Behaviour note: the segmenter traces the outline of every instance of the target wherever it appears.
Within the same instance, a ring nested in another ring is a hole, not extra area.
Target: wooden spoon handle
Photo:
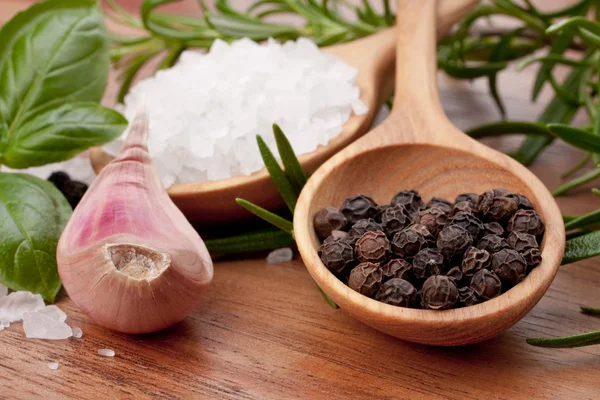
[[[398,0],[396,23],[397,30],[396,49],[396,82],[394,102],[394,108],[402,112],[408,109],[427,110],[430,118],[436,118],[439,114],[443,114],[439,96],[436,74],[437,70],[435,17],[436,1],[432,0],[423,1],[415,0]]]

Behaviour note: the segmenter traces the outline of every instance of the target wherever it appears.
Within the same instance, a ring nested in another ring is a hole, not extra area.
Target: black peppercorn
[[[499,236],[495,235],[485,235],[479,242],[477,246],[480,249],[485,250],[492,254],[496,253],[503,249],[509,248],[509,246],[505,239]]]
[[[495,222],[491,222],[489,223],[485,223],[484,226],[484,235],[489,235],[489,234],[493,235],[502,236],[505,234],[504,229],[499,223]]]
[[[412,217],[406,208],[402,205],[398,205],[391,207],[387,208],[382,215],[381,219],[384,232],[391,237],[397,232],[403,229],[411,223]]]
[[[382,272],[384,281],[386,279],[398,278],[412,282],[414,281],[413,266],[408,262],[402,259],[395,258],[391,260],[387,263],[381,267]]]
[[[455,259],[460,259],[466,250],[473,245],[473,238],[467,230],[457,225],[449,225],[442,229],[438,235],[437,244],[438,249],[445,259],[449,262]]]
[[[525,233],[516,231],[512,231],[507,238],[507,242],[511,248],[522,254],[529,249],[534,248],[539,248],[539,246],[535,237],[535,236]]]
[[[414,231],[422,235],[425,239],[425,246],[428,247],[435,247],[436,243],[436,239],[430,232],[427,227],[421,224],[417,223],[409,226],[406,229]]]
[[[461,227],[467,230],[471,235],[475,241],[479,239],[482,235],[484,231],[484,227],[482,222],[473,214],[462,212],[456,214],[447,221],[446,225],[456,225]]]
[[[416,307],[417,292],[416,288],[409,282],[403,279],[393,278],[384,283],[380,288],[375,298],[378,301],[388,304],[401,307]]]
[[[416,191],[412,190],[399,191],[391,200],[392,207],[399,204],[405,206],[408,212],[412,215],[417,214],[424,205],[423,201],[420,195]]]
[[[359,238],[355,245],[355,257],[361,262],[383,263],[388,258],[390,251],[390,244],[385,234],[381,231],[374,232],[367,232]]]
[[[336,230],[335,230],[331,232],[331,235],[326,238],[323,242],[324,243],[328,243],[334,241],[338,241],[338,240],[346,243],[352,246],[353,248],[355,243],[358,238],[354,237],[350,237],[347,232]]]
[[[537,266],[541,263],[542,259],[541,254],[539,248],[531,248],[522,253],[523,257],[527,263],[527,264],[530,270],[531,269]]]
[[[399,257],[405,259],[414,257],[421,249],[426,246],[426,242],[425,238],[422,234],[411,229],[405,229],[395,234],[391,243],[392,252]]]
[[[472,288],[468,286],[463,286],[465,287],[461,287],[458,289],[459,295],[459,304],[462,306],[469,306],[477,304],[481,301],[479,299]]]
[[[426,205],[425,208],[428,209],[433,207],[437,207],[443,211],[447,214],[451,212],[452,206],[453,204],[447,200],[442,198],[437,197],[433,197]]]
[[[495,272],[502,281],[506,288],[511,287],[522,281],[525,278],[527,270],[527,264],[525,260],[517,251],[510,249],[504,249],[492,255],[492,262],[491,266],[494,273]]]
[[[543,234],[545,229],[544,224],[541,219],[539,215],[533,210],[518,210],[510,220],[507,225],[507,232],[517,231],[533,235],[540,239]]]
[[[464,213],[473,214],[475,211],[475,206],[473,206],[471,202],[467,201],[461,201],[463,202],[456,203],[453,207],[451,212],[451,216],[455,215],[459,213]]]
[[[371,231],[382,231],[383,227],[374,220],[370,218],[361,220],[354,224],[348,232],[349,236],[359,238],[365,233]]]
[[[347,198],[343,203],[341,210],[349,224],[354,224],[363,219],[374,218],[378,212],[378,206],[371,198],[363,195],[356,195]]]
[[[476,207],[479,197],[479,195],[475,193],[463,193],[458,195],[455,199],[454,203],[456,204],[465,201],[469,202],[473,207]]]
[[[429,248],[424,248],[416,254],[413,260],[413,273],[416,279],[423,281],[433,275],[443,274],[445,272],[444,263],[444,259],[441,253],[435,249]]]
[[[498,194],[504,192],[496,190],[488,190],[480,196],[477,206],[477,211],[483,220],[487,222],[498,222],[502,224],[506,223],[514,214],[517,210],[518,206],[518,201],[514,197]]]
[[[465,252],[462,264],[462,271],[466,276],[471,277],[477,272],[482,269],[487,268],[490,263],[490,254],[488,251],[475,248],[476,247],[471,247]]]
[[[493,298],[501,294],[502,289],[502,285],[501,280],[498,275],[493,272],[486,269],[482,269],[475,274],[472,279],[470,287],[478,297],[488,300]]]
[[[73,180],[65,181],[62,191],[70,205],[74,209],[79,203],[88,189],[88,185],[82,182]]]
[[[63,192],[63,190],[65,183],[71,180],[70,176],[65,172],[61,171],[56,171],[51,174],[47,179],[49,181],[53,183],[59,191]]]
[[[345,217],[337,208],[333,207],[326,207],[315,214],[314,221],[314,226],[317,233],[320,239],[322,240],[330,236],[333,230],[341,230],[345,228],[347,224],[347,221]]]
[[[348,281],[348,286],[352,289],[368,297],[374,296],[380,288],[382,281],[382,272],[378,264],[366,262],[367,263],[362,263],[351,270]]]
[[[428,278],[423,285],[421,292],[421,301],[423,308],[441,310],[450,308],[454,306],[458,299],[458,290],[453,281],[446,276],[442,275],[435,275]]]
[[[462,267],[456,266],[450,269],[446,274],[455,284],[459,289],[463,286],[468,283],[468,277],[465,276],[462,271]]]
[[[420,212],[419,216],[418,223],[424,225],[432,235],[436,236],[446,223],[447,219],[447,213],[436,205]]]
[[[386,210],[392,206],[388,205],[380,205],[377,208],[377,210],[376,214],[374,218],[376,222],[381,223],[383,214],[385,211]]]
[[[506,196],[511,197],[512,197],[516,199],[518,204],[518,209],[527,209],[532,210],[534,209],[533,205],[527,197],[521,194],[517,193],[511,193]]]
[[[319,251],[321,260],[326,267],[333,273],[337,275],[345,275],[354,264],[355,266],[355,261],[353,248],[348,244],[341,241],[334,241],[322,244]]]

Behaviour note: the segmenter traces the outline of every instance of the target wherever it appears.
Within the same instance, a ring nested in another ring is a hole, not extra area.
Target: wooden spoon
[[[394,82],[394,49],[395,29],[392,28],[365,38],[346,44],[328,47],[325,51],[341,58],[358,69],[357,84],[360,88],[362,101],[369,107],[369,112],[361,116],[353,116],[344,126],[342,132],[325,146],[319,147],[316,151],[303,155],[299,159],[305,171],[311,173],[334,154],[367,132],[370,128],[379,109],[392,93]],[[222,224],[250,218],[251,214],[234,202],[238,196],[268,209],[275,209],[283,205],[283,201],[273,185],[265,169],[248,176],[233,177],[225,180],[173,185],[168,189],[169,195],[190,221],[203,224]],[[443,0],[438,15],[439,24],[438,34],[442,36],[471,9],[478,0]],[[98,173],[113,159],[100,148],[95,148],[89,153],[94,170]]]
[[[539,301],[551,283],[560,264],[565,244],[565,231],[559,208],[545,186],[526,168],[512,159],[473,140],[453,126],[444,113],[439,99],[436,72],[434,1],[399,0],[397,15],[397,61],[395,98],[392,113],[382,124],[323,164],[310,179],[302,192],[294,213],[294,229],[297,245],[308,270],[318,285],[344,310],[371,327],[405,340],[432,345],[462,345],[482,341],[500,333],[518,321]],[[463,192],[482,192],[488,189],[503,187],[530,197],[547,226],[542,245],[542,263],[529,274],[526,279],[499,297],[474,306],[443,311],[402,308],[381,303],[355,292],[338,279],[323,265],[317,253],[319,242],[313,227],[313,217],[318,210],[330,205],[339,205],[350,195],[361,193],[371,196],[379,203],[388,203],[395,193],[403,189],[417,189],[427,200],[434,195],[450,199]]]

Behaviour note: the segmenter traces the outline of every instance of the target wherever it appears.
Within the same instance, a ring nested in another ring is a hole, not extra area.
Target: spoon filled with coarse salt
[[[235,136],[230,144],[220,145],[226,138],[218,138],[214,154],[210,154],[211,143],[199,142],[189,146],[180,134],[160,141],[159,135],[181,128],[179,124],[169,129],[159,126],[156,120],[150,120],[150,153],[172,200],[182,211],[188,219],[196,223],[213,224],[231,223],[252,216],[246,210],[236,204],[235,199],[240,197],[268,209],[275,209],[284,204],[260,158],[254,135],[263,135],[269,146],[273,146],[270,133],[272,123],[278,123],[291,141],[295,151],[302,155],[298,158],[306,173],[310,174],[329,158],[368,131],[381,107],[392,93],[394,84],[394,52],[395,28],[391,29],[345,44],[323,48],[323,53],[338,57],[346,66],[333,66],[313,55],[314,62],[326,63],[325,67],[356,74],[351,86],[341,85],[339,76],[331,77],[330,85],[337,84],[332,91],[341,98],[324,99],[322,109],[312,113],[308,127],[294,126],[296,115],[282,116],[269,108],[277,108],[277,101],[272,99],[264,119],[267,125],[248,130],[242,138],[235,121],[231,121],[228,135]],[[476,4],[478,0],[442,0],[437,17],[437,37],[442,37]],[[340,111],[338,115],[346,115],[334,127],[322,128],[330,131],[330,135],[316,129],[312,122],[331,107],[350,109],[350,102],[354,112],[350,117],[350,111]],[[202,71],[213,61],[220,63],[219,68],[226,68],[218,57],[227,57],[225,44],[209,52],[210,61],[205,59],[192,66],[184,62],[180,69],[194,68],[193,76],[203,76]],[[270,55],[273,62],[291,50],[297,57],[303,58],[302,51],[318,51],[314,45],[309,50],[307,42],[298,41],[296,47],[271,43],[266,45],[279,50],[276,56]],[[192,132],[200,137],[223,131],[223,126],[212,117],[202,119],[201,126],[194,126]],[[167,71],[161,71],[153,78],[154,82],[140,82],[124,100],[134,101],[137,92],[139,99],[146,99],[142,92],[155,82],[162,80],[167,84]],[[100,148],[94,148],[90,156],[95,171],[99,173],[113,157]],[[194,113],[201,113],[218,102],[219,93],[229,93],[230,90],[216,91],[208,100],[213,104],[199,105],[192,98],[186,103],[194,105]],[[284,79],[281,87],[266,92],[273,96],[278,91],[285,97],[303,97],[293,90],[286,92],[282,89],[293,77]],[[166,94],[157,85],[154,90],[162,94],[156,98],[157,108],[151,115],[157,116],[164,105]],[[179,89],[187,93],[191,84],[204,84],[217,78],[213,76],[207,76],[202,83],[196,81],[186,85],[182,83]],[[340,107],[337,103],[345,99],[343,93],[359,93],[357,101],[350,100]],[[180,116],[163,116],[165,122],[173,118],[173,124],[185,123]],[[312,147],[306,147],[308,140],[302,138],[311,133],[316,137],[311,139]],[[230,118],[238,113],[225,110],[222,118]],[[200,171],[196,168],[204,163],[208,171]],[[248,42],[240,41],[239,46],[254,46]],[[229,45],[229,51],[234,52],[238,44]],[[255,119],[258,112],[252,111],[248,118]],[[279,112],[287,115],[290,106]],[[128,110],[136,110],[137,106],[132,103]],[[186,59],[191,61],[195,54],[188,54]],[[231,101],[224,101],[225,107],[230,107]],[[180,166],[187,159],[190,165]],[[326,89],[324,94],[316,97],[328,97]],[[220,115],[214,109],[210,115]],[[322,78],[316,70],[316,79]],[[242,87],[242,93],[250,93]],[[156,157],[154,152],[163,152]],[[208,151],[202,158],[199,154]],[[296,69],[298,63],[291,63]],[[261,95],[255,92],[251,97]],[[242,100],[241,107],[247,107]],[[309,62],[301,59],[300,63]]]
[[[552,195],[533,173],[511,158],[472,139],[452,125],[443,111],[437,86],[435,40],[435,1],[398,0],[397,14],[396,73],[396,90],[391,114],[383,123],[324,163],[311,177],[301,193],[294,215],[294,233],[299,250],[308,270],[320,288],[344,310],[371,327],[405,340],[432,345],[461,345],[483,341],[500,333],[520,320],[541,298],[551,283],[560,264],[565,244],[565,233],[561,213]],[[505,293],[486,302],[467,307],[440,311],[398,307],[376,301],[351,289],[329,271],[321,261],[317,252],[319,241],[314,229],[313,219],[316,212],[328,206],[340,204],[349,196],[364,192],[380,204],[387,202],[400,189],[416,189],[428,201],[433,195],[451,199],[463,192],[480,192],[497,187],[524,194],[530,199],[546,224],[546,233],[541,244],[542,262],[520,283]]]

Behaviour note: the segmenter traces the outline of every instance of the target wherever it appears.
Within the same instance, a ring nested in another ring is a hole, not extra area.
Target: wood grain
[[[178,325],[158,334],[143,336],[117,334],[94,325],[61,293],[58,304],[69,316],[68,322],[85,330],[83,339],[54,342],[25,339],[19,323],[0,333],[0,399],[208,399],[426,399],[597,399],[600,386],[600,346],[559,350],[534,348],[524,343],[525,337],[565,335],[600,329],[600,319],[578,313],[579,305],[600,306],[600,269],[596,258],[561,268],[548,292],[530,313],[512,328],[490,341],[460,348],[440,348],[417,345],[395,339],[362,324],[341,311],[332,309],[323,302],[301,261],[268,266],[260,255],[251,260],[228,261],[215,264],[215,282],[206,293],[205,306]],[[445,110],[459,128],[464,129],[499,117],[488,94],[486,81],[463,82],[441,77],[441,94]],[[548,100],[547,90],[537,104],[529,104],[529,91],[534,69],[518,73],[509,71],[500,75],[499,84],[510,118],[533,120]],[[560,173],[579,160],[583,153],[557,142],[545,152],[531,169],[552,189],[560,183]],[[600,206],[599,200],[583,189],[557,199],[564,213],[585,213]],[[9,18],[18,8],[26,8],[23,1],[0,0],[0,21]],[[498,149],[514,149],[520,137],[485,140]],[[108,347],[117,352],[115,359],[100,358],[95,351]],[[45,364],[51,361],[60,362],[60,368],[53,372]]]
[[[331,158],[316,171],[302,191],[294,213],[294,232],[300,253],[310,273],[321,288],[342,308],[368,325],[401,339],[432,345],[464,345],[486,340],[513,325],[537,303],[550,285],[561,262],[565,241],[564,225],[560,211],[552,196],[541,181],[515,160],[472,139],[454,127],[445,115],[439,99],[436,75],[437,64],[435,46],[435,2],[419,3],[412,0],[399,0],[397,8],[396,88],[392,113],[384,122]],[[346,197],[360,193],[373,197],[378,204],[387,204],[399,190],[419,190],[426,202],[434,196],[453,199],[460,193],[471,192],[480,193],[493,188],[504,188],[526,195],[533,202],[546,225],[546,231],[541,245],[542,263],[529,274],[525,280],[501,296],[474,306],[442,311],[421,310],[395,307],[373,300],[351,289],[325,267],[317,253],[319,242],[313,226],[313,218],[317,211],[328,206],[340,206]]]
[[[361,92],[361,99],[370,110],[362,116],[353,115],[344,125],[341,133],[327,144],[299,157],[300,162],[307,173],[312,173],[325,161],[368,131],[380,107],[392,94],[394,82],[394,29],[389,29],[377,34],[345,44],[328,47],[325,51],[340,57],[359,71],[356,80]],[[234,202],[236,198],[240,197],[270,210],[284,205],[281,197],[274,187],[267,171],[263,169],[249,176],[239,176],[224,180],[172,185],[168,190],[170,196],[175,203],[192,222],[204,225],[214,225],[249,219],[250,214]],[[437,17],[439,21],[438,37],[444,36],[452,26],[476,4],[477,0],[442,0]],[[91,159],[97,173],[111,160],[100,147],[91,150]]]

